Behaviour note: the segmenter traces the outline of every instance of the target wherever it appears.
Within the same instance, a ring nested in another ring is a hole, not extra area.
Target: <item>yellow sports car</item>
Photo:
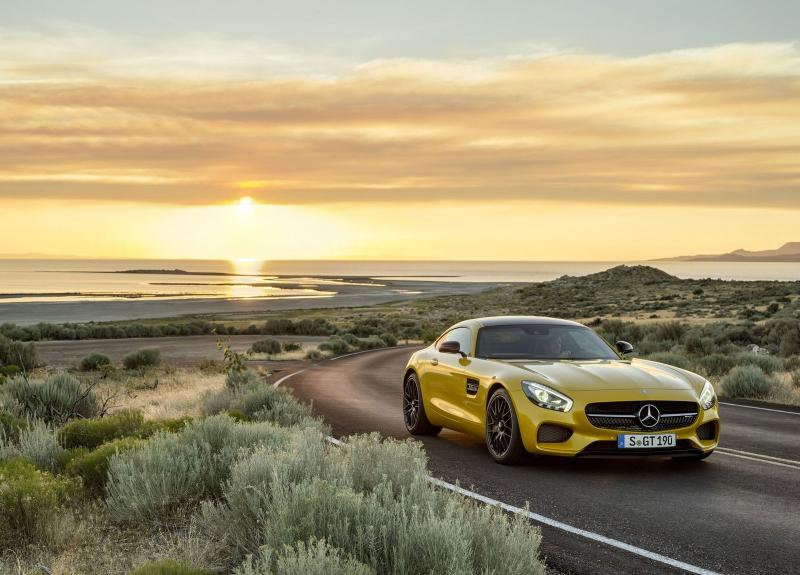
[[[407,429],[413,435],[433,435],[446,428],[484,438],[490,454],[498,463],[518,463],[527,452],[563,456],[607,456],[652,455],[703,459],[712,453],[719,440],[720,426],[717,401],[713,386],[700,375],[658,362],[626,358],[634,351],[631,343],[616,341],[616,350],[586,326],[575,322],[543,317],[494,317],[464,321],[451,327],[430,346],[413,354],[404,373],[403,414]]]

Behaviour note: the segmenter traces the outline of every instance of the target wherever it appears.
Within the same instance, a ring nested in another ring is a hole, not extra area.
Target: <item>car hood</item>
[[[595,360],[591,361],[516,362],[512,362],[515,366],[533,374],[545,384],[550,383],[563,390],[584,391],[646,389],[692,390],[693,386],[689,378],[679,370],[666,365],[644,360]]]

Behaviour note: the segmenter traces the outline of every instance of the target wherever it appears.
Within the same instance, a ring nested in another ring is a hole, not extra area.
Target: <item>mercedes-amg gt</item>
[[[611,456],[652,455],[703,459],[712,453],[719,441],[720,421],[714,387],[702,376],[666,364],[632,357],[633,345],[619,340],[613,347],[591,329],[575,322],[543,317],[495,317],[463,321],[451,327],[430,346],[411,355],[403,379],[403,415],[407,430],[414,435],[435,435],[444,427],[483,438],[492,457],[499,463],[517,463],[528,453],[564,456]]]

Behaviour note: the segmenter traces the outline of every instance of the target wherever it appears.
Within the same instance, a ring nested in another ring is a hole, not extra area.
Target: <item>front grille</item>
[[[592,443],[579,453],[578,456],[589,457],[595,456],[600,457],[606,457],[655,456],[668,456],[672,457],[683,456],[692,456],[703,453],[694,447],[689,440],[676,440],[676,447],[648,449],[629,449],[619,448],[616,441],[597,441]]]
[[[654,432],[680,428],[692,425],[698,417],[698,403],[679,401],[625,401],[623,402],[613,402],[593,403],[586,406],[585,413],[591,424],[599,428],[626,431],[650,431]],[[649,427],[642,426],[638,418],[639,410],[646,405],[654,405],[660,413],[660,418],[656,426]]]
[[[538,428],[537,438],[540,443],[560,443],[569,439],[573,432],[571,429],[553,424],[543,424]]]

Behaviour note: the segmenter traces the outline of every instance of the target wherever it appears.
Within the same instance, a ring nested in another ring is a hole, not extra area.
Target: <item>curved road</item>
[[[786,408],[785,412],[722,404],[723,432],[720,450],[702,463],[664,460],[570,460],[534,457],[525,466],[503,467],[491,461],[482,442],[455,432],[444,431],[437,437],[423,439],[433,475],[505,503],[522,507],[528,502],[532,512],[699,568],[693,572],[733,574],[775,574],[800,572],[800,410]],[[406,361],[415,348],[404,347],[345,356],[297,371],[288,370],[275,375],[272,381],[290,387],[299,398],[313,403],[314,411],[326,419],[336,436],[375,431],[391,437],[408,438],[401,416],[401,375]],[[549,566],[564,574],[612,573],[616,574],[681,573],[681,569],[555,528],[543,526],[542,554]]]

